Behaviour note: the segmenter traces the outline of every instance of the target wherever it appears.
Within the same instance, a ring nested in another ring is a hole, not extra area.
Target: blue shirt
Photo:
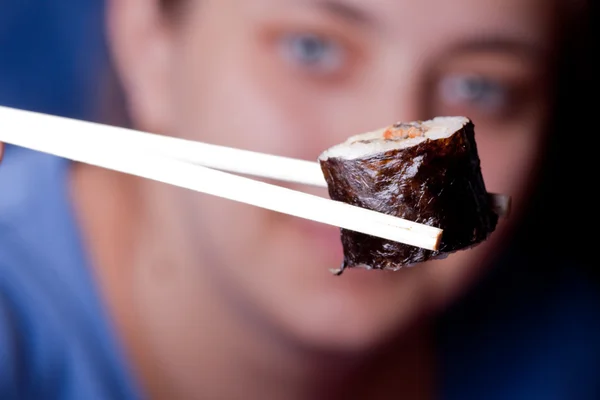
[[[437,333],[441,359],[439,375],[442,391],[442,399],[454,400],[467,399],[504,400],[600,400],[600,297],[597,283],[591,282],[579,269],[565,263],[563,267],[541,262],[538,257],[527,258],[521,255],[518,259],[510,258],[463,300],[442,316]]]
[[[66,400],[119,399],[137,399],[141,396],[110,322],[91,274],[67,194],[69,162],[33,151],[8,147],[5,161],[0,167],[0,399],[62,399]],[[440,322],[438,347],[440,358],[439,387],[441,399],[502,399],[587,400],[600,399],[600,299],[595,288],[573,270],[567,269],[550,278],[541,276],[526,280],[525,269],[517,271],[501,284],[484,291],[485,302],[468,298],[446,313]]]
[[[5,160],[0,167],[0,400],[20,399],[111,400],[140,398],[138,392],[102,303],[89,268],[68,198],[67,174],[69,165],[67,161],[39,153],[8,147]]]

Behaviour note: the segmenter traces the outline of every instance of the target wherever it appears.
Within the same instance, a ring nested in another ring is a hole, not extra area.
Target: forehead
[[[312,13],[348,21],[362,28],[375,31],[388,38],[409,38],[414,41],[424,42],[430,37],[438,41],[440,36],[450,40],[466,36],[509,35],[524,41],[539,42],[546,40],[551,30],[553,20],[555,16],[556,0],[254,0],[250,2],[233,0],[253,14],[301,13]]]
[[[256,0],[249,2],[235,0],[238,4],[264,11],[268,9],[311,8],[327,12],[335,13],[356,19],[373,18],[397,23],[408,22],[405,18],[419,16],[419,22],[425,22],[424,17],[439,20],[461,16],[476,15],[492,17],[496,16],[501,17],[509,14],[521,20],[537,19],[548,11],[556,0]]]

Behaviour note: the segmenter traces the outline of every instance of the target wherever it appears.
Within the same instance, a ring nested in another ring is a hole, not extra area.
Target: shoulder
[[[94,292],[94,286],[81,277],[82,271],[75,271],[55,260],[38,257],[22,249],[0,256],[0,399],[48,398],[77,399],[137,399],[136,386],[103,308]],[[0,236],[1,245],[6,245],[5,237]]]
[[[26,399],[59,398],[67,400],[90,399],[137,399],[138,395],[125,364],[101,318],[99,310],[85,305],[90,301],[76,296],[68,285],[58,283],[50,274],[37,274],[21,259],[14,264],[0,263],[0,399]],[[40,263],[36,270],[43,271],[44,264]]]
[[[8,148],[5,161],[0,169],[0,314],[0,398],[37,398],[92,399],[98,398],[127,399],[136,398],[130,375],[90,272],[68,196],[68,165],[65,161],[37,153]]]
[[[0,398],[25,398],[32,397],[34,393],[25,393],[33,390],[33,378],[36,386],[43,387],[45,371],[55,370],[59,374],[61,369],[60,362],[65,357],[60,353],[67,348],[64,335],[60,334],[55,318],[52,318],[53,309],[52,304],[53,299],[45,294],[36,281],[36,274],[22,273],[26,266],[21,263],[9,264],[6,257],[1,257],[0,266]]]

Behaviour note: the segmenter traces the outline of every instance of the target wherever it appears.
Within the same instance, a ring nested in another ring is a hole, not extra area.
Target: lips
[[[283,215],[278,217],[286,221],[292,229],[301,235],[304,242],[309,244],[310,248],[326,257],[326,263],[331,264],[331,268],[338,268],[343,260],[343,248],[341,242],[340,229],[335,227],[312,221],[299,218]],[[268,180],[264,180],[270,183],[293,190],[301,191],[311,195],[325,198],[329,198],[328,193],[326,188],[314,187],[309,187],[283,182],[275,182]]]
[[[343,250],[340,238],[340,233],[339,228],[334,227],[310,221],[306,221],[295,221],[298,227],[304,235],[318,251],[323,252],[336,263],[341,263],[343,258]],[[336,268],[338,265],[332,265],[332,268]]]

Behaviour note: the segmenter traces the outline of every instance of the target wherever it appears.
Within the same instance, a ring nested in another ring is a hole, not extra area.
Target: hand
[[[1,163],[4,151],[4,145],[1,141],[0,144],[0,161]]]

